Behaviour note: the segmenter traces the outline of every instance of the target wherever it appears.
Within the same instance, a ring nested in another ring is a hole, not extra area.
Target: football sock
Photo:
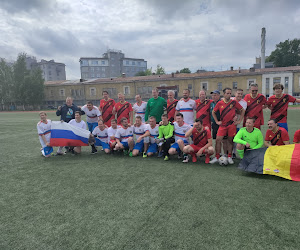
[[[220,153],[216,154],[216,158],[219,159],[220,158],[220,154],[218,154]]]
[[[238,150],[237,148],[237,151],[241,159],[243,159],[244,155],[244,150]]]

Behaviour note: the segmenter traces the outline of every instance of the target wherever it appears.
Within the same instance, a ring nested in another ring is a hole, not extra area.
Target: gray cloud
[[[56,0],[45,0],[47,1],[39,0],[20,0],[22,1],[16,0],[1,0],[1,3],[0,8],[10,13],[25,12],[34,10],[43,11],[52,9],[56,4]]]

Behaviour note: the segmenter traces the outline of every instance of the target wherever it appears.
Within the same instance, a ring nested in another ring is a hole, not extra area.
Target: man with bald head
[[[118,125],[121,125],[121,119],[125,117],[128,120],[129,124],[133,124],[133,112],[132,105],[128,102],[125,99],[124,94],[120,93],[118,94],[119,102],[115,104],[113,111],[113,114],[116,114],[117,118],[117,121]]]
[[[170,122],[174,122],[174,118],[176,110],[176,106],[178,102],[177,98],[176,100],[175,97],[175,92],[173,90],[169,90],[168,92],[167,109],[168,121]]]
[[[205,128],[206,126],[209,130],[210,131],[211,129],[211,119],[210,110],[210,106],[213,101],[206,98],[206,92],[203,90],[202,89],[199,93],[199,99],[196,100],[196,117],[197,119],[201,119],[203,123],[203,127]]]
[[[161,116],[164,112],[164,108],[168,107],[167,106],[167,103],[165,99],[159,96],[158,90],[159,89],[155,88],[152,90],[152,94],[153,98],[150,98],[148,101],[145,114],[145,121],[147,122],[149,118],[149,117],[154,116],[156,120],[157,123],[161,121]]]

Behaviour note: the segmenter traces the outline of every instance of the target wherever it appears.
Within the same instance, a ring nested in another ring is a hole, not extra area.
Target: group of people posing
[[[221,93],[217,90],[210,92],[212,99],[207,99],[205,90],[199,91],[199,99],[192,100],[188,89],[183,90],[183,98],[176,100],[174,91],[168,90],[168,101],[158,95],[158,89],[151,90],[153,97],[147,102],[142,101],[141,95],[135,95],[136,103],[132,105],[126,101],[123,94],[118,94],[119,102],[115,102],[109,95],[107,91],[103,91],[103,98],[100,102],[99,108],[89,101],[82,107],[74,106],[72,98],[68,97],[65,105],[58,107],[56,115],[61,116],[61,120],[84,129],[88,128],[91,133],[89,141],[92,148],[92,154],[97,153],[94,137],[99,138],[103,151],[108,154],[117,151],[122,151],[127,155],[134,157],[140,154],[145,158],[155,154],[167,161],[171,155],[178,154],[178,158],[183,158],[183,162],[189,162],[189,155],[195,163],[200,156],[205,156],[205,163],[218,163],[223,149],[223,157],[226,157],[229,164],[234,164],[235,151],[242,158],[246,149],[256,149],[265,146],[284,145],[289,143],[287,119],[287,111],[289,103],[300,103],[300,99],[297,99],[290,95],[282,93],[284,88],[282,84],[275,84],[273,89],[275,94],[267,99],[264,95],[258,93],[258,84],[251,84],[249,93],[243,99],[243,89],[236,89],[233,98],[231,89],[226,87],[223,91],[223,98],[219,98]],[[41,144],[43,148],[50,145],[51,122],[45,112],[40,112],[41,120],[37,126]],[[268,130],[264,139],[260,129],[264,122],[263,109],[268,108],[272,111],[268,124]],[[66,150],[78,155],[81,151],[81,147],[71,147]],[[294,143],[300,143],[300,129],[294,135]],[[57,155],[65,154],[64,147],[58,147]],[[80,117],[85,114],[87,125]],[[212,142],[215,138],[215,149]],[[211,158],[215,153],[215,157]]]

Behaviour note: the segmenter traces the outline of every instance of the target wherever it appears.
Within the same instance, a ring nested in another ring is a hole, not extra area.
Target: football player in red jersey
[[[117,119],[118,125],[121,125],[121,119],[124,117],[128,119],[129,125],[132,125],[133,123],[133,109],[131,104],[125,100],[124,94],[120,93],[118,95],[119,101],[120,102],[116,103],[113,111],[117,116]]]
[[[278,124],[278,126],[285,128],[288,132],[287,117],[287,112],[288,106],[290,102],[295,103],[295,102],[300,103],[300,99],[296,99],[296,98],[288,94],[284,94],[283,92],[284,86],[279,83],[274,85],[273,89],[275,93],[276,94],[272,96],[268,99],[267,104],[268,106],[271,110],[271,115],[270,119],[274,119]]]
[[[210,104],[214,101],[206,99],[206,92],[203,90],[202,89],[199,93],[199,99],[196,100],[196,118],[198,118],[202,119],[203,123],[203,126],[209,128],[210,131],[211,129],[211,123],[210,108]]]
[[[176,110],[176,106],[178,102],[177,98],[176,100],[175,97],[175,92],[173,90],[169,90],[168,92],[167,109],[168,121],[173,122],[174,122],[174,118]]]
[[[115,118],[113,114],[113,107],[114,109],[115,102],[113,99],[109,98],[109,95],[107,91],[104,91],[102,92],[103,98],[100,102],[99,110],[101,111],[102,117],[103,120],[105,125],[109,127],[111,126],[111,120]]]
[[[255,122],[254,127],[260,129],[262,124],[264,124],[263,109],[266,108],[266,103],[267,101],[265,96],[261,94],[258,93],[258,84],[254,83],[253,82],[250,86],[250,94],[245,95],[244,99],[247,103],[247,106],[244,118],[244,127],[245,125],[247,116],[248,117],[255,118]]]
[[[285,128],[279,127],[275,119],[270,119],[268,123],[268,126],[269,128],[266,133],[264,145],[267,147],[276,145],[280,146],[281,145],[285,145],[289,144],[289,135]]]
[[[218,130],[216,141],[216,157],[209,162],[212,164],[218,162],[220,157],[221,149],[221,143],[224,137],[224,136],[228,136],[227,150],[228,152],[228,163],[233,164],[232,156],[233,142],[233,138],[236,133],[236,125],[242,121],[244,117],[245,111],[241,105],[235,100],[231,100],[231,94],[232,90],[230,88],[226,88],[223,90],[224,98],[220,101],[219,101],[213,110],[212,115],[218,125],[220,126]],[[236,116],[236,112],[242,114],[238,120],[234,119]],[[216,113],[218,110],[220,113],[220,120],[217,119]]]

